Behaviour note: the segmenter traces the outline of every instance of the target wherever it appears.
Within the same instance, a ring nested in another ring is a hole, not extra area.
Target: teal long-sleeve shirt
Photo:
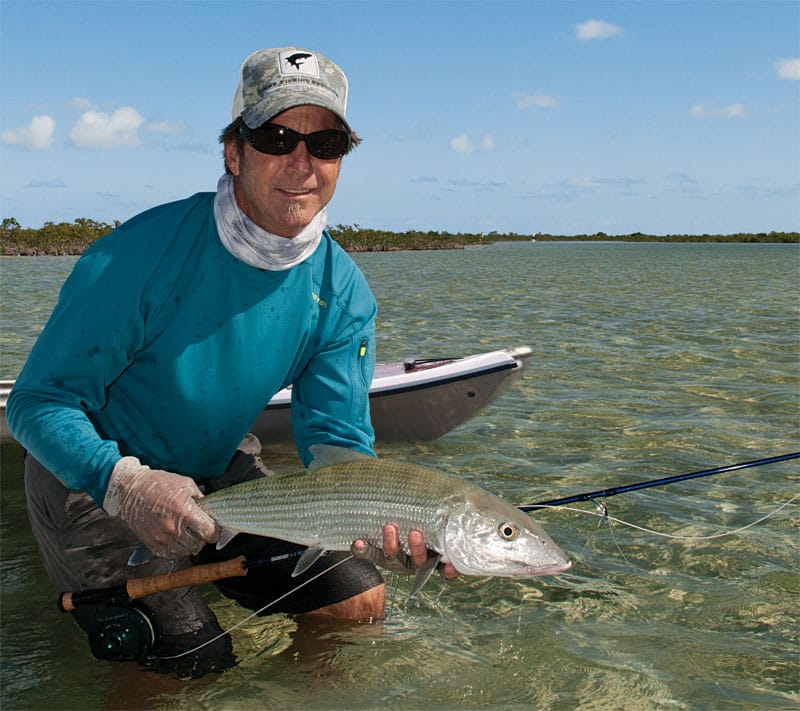
[[[102,504],[111,470],[122,456],[136,456],[147,465],[200,479],[221,476],[240,441],[270,398],[280,389],[292,383],[292,423],[300,457],[308,464],[310,444],[324,442],[374,454],[368,395],[374,368],[375,300],[362,273],[326,231],[313,256],[286,271],[262,271],[236,259],[220,243],[213,214],[214,193],[203,193],[144,212],[93,245],[77,262],[7,401],[7,420],[13,436],[69,488],[86,491]]]

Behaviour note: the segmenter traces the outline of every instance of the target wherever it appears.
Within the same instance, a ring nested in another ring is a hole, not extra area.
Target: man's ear
[[[225,161],[228,168],[233,175],[238,177],[240,174],[242,156],[241,156],[239,148],[235,140],[229,140],[224,143],[224,151]]]

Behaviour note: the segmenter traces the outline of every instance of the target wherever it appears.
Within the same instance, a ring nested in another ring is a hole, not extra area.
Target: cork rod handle
[[[247,572],[244,566],[245,559],[243,555],[228,561],[188,567],[184,569],[160,575],[128,580],[126,587],[130,599],[137,599],[152,594],[180,587],[198,585],[229,577],[245,576]]]

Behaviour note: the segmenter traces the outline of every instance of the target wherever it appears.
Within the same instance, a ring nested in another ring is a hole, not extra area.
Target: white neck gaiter
[[[274,271],[282,271],[292,268],[306,259],[316,250],[327,223],[326,209],[324,207],[297,236],[290,238],[272,234],[255,224],[239,207],[235,199],[233,177],[227,174],[221,177],[218,183],[214,204],[214,214],[217,228],[222,244],[234,257],[256,268]]]

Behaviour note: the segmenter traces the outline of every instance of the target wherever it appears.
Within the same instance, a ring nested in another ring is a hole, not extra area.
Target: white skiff
[[[530,360],[532,353],[530,347],[522,346],[463,357],[445,358],[408,358],[401,363],[377,364],[370,390],[371,418],[378,442],[391,442],[435,439],[463,423],[491,403],[517,379]],[[279,392],[269,401],[251,429],[263,443],[292,441],[290,418],[291,387]],[[14,380],[0,381],[0,442],[13,441],[7,426],[5,411],[6,399]]]

